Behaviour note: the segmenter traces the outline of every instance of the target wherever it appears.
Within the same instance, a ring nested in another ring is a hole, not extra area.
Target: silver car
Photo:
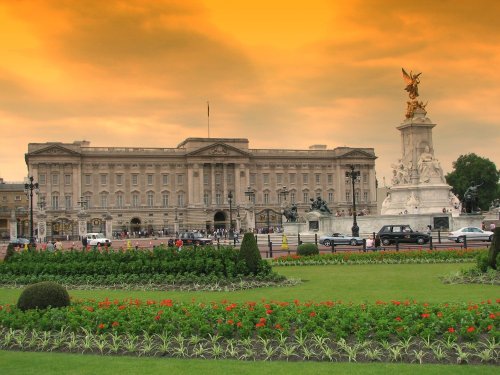
[[[493,236],[493,232],[483,230],[477,227],[464,227],[456,231],[449,232],[448,236],[448,240],[459,242],[464,242],[465,236],[469,240],[473,240],[492,241]]]
[[[326,246],[331,246],[332,242],[336,245],[350,245],[354,246],[363,244],[363,239],[359,237],[355,237],[339,233],[332,233],[334,234],[321,236],[319,239],[319,243]]]

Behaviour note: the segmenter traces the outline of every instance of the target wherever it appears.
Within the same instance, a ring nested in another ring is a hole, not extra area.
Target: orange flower
[[[99,324],[98,328],[100,329],[104,329],[105,327],[106,326],[102,323],[100,324]]]
[[[116,327],[119,326],[119,322],[115,321],[112,323],[112,327]]]

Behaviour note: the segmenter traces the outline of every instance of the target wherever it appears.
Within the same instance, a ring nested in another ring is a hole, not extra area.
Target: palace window
[[[139,207],[140,202],[139,198],[139,194],[135,193],[132,196],[132,207],[136,208]]]
[[[65,206],[66,210],[68,210],[72,209],[72,196],[70,195],[65,195]]]
[[[147,206],[151,208],[152,207],[154,206],[154,193],[150,192],[148,192],[147,197]]]
[[[165,208],[169,206],[169,195],[167,193],[163,193],[162,196],[162,207],[166,207]]]
[[[116,196],[116,207],[119,208],[123,208],[123,194],[119,193]]]

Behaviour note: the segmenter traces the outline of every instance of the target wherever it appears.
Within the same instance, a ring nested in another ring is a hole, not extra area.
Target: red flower
[[[470,333],[474,332],[475,331],[475,327],[471,326],[470,325],[467,329],[467,332]]]
[[[488,325],[487,328],[488,332],[489,331],[493,329],[493,325]]]
[[[157,321],[161,319],[161,315],[156,315],[154,319]]]
[[[265,325],[266,321],[266,318],[260,318],[259,321],[260,323],[264,323]]]
[[[316,314],[314,311],[310,313],[309,316],[311,317],[315,317],[316,315]]]
[[[227,322],[228,325],[233,325],[234,323],[235,322],[231,319],[230,318]]]
[[[237,322],[237,324],[236,324],[238,328],[242,327],[242,323],[241,322]]]
[[[267,311],[266,309],[266,314],[270,315],[271,313],[272,315],[273,310],[269,309]]]
[[[455,331],[455,329],[453,327],[449,327],[448,330],[449,333],[454,333]]]
[[[118,310],[122,310],[126,309],[126,306],[124,305],[120,305],[118,308]]]
[[[112,323],[112,327],[116,327],[119,326],[119,322],[115,321]]]
[[[164,299],[166,300],[162,300],[160,303],[161,306],[165,306],[172,307],[173,303],[172,305],[172,300],[170,299]]]
[[[98,328],[100,329],[104,329],[105,327],[106,326],[102,323],[100,324],[99,324]]]
[[[282,330],[283,328],[279,323],[275,325],[275,329]]]
[[[395,320],[399,322],[400,321],[402,321],[402,318],[398,316],[398,317],[395,318]]]
[[[496,317],[496,315],[492,313],[489,315],[490,320],[491,319],[495,319]]]
[[[430,316],[431,315],[427,313],[423,313],[422,315],[421,313],[421,317],[425,319],[425,318],[429,318]]]
[[[152,300],[147,300],[147,305],[151,305],[156,304],[156,301]]]
[[[258,323],[254,326],[257,328],[260,328],[265,326],[265,323]]]
[[[443,316],[442,312],[438,312],[437,315],[438,317],[442,317]]]

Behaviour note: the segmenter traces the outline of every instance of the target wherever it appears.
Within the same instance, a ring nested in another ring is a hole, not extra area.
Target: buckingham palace
[[[337,147],[329,150],[326,145],[314,145],[306,149],[249,149],[249,140],[244,138],[188,138],[173,148],[115,147],[91,147],[89,141],[30,143],[25,158],[29,173],[38,183],[39,190],[33,202],[38,239],[65,237],[75,239],[84,232],[157,234],[186,230],[211,230],[219,228],[230,228],[252,230],[281,226],[284,219],[280,212],[288,204],[296,204],[300,219],[310,208],[312,198],[321,197],[333,213],[349,214],[352,206],[352,194],[355,194],[358,210],[364,212],[376,212],[376,197],[375,154],[373,148]],[[344,176],[352,164],[360,173],[354,191]]]

